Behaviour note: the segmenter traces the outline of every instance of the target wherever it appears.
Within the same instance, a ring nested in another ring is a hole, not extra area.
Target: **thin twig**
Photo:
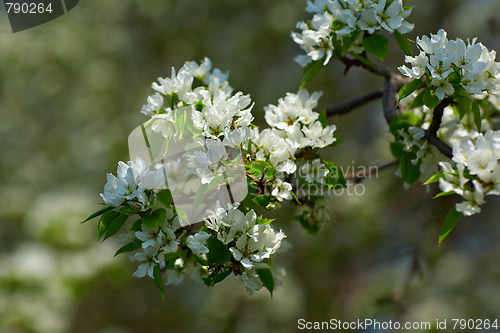
[[[373,100],[380,98],[384,93],[384,89],[379,89],[364,95],[356,98],[346,102],[337,105],[326,110],[327,117],[338,115],[342,115],[348,113],[356,108],[361,106]]]
[[[382,66],[378,66],[373,64],[369,65],[358,60],[357,59],[345,56],[341,56],[340,59],[346,66],[345,72],[346,74],[349,69],[349,68],[354,66],[363,68],[374,74],[388,78],[392,77],[393,73],[390,69]]]

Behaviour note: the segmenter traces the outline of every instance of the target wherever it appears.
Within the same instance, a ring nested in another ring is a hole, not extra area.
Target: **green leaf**
[[[319,71],[323,66],[326,56],[325,56],[321,59],[316,61],[312,61],[307,64],[303,69],[303,78],[300,88],[304,87]]]
[[[369,53],[373,55],[382,61],[383,61],[388,52],[389,42],[387,38],[381,35],[374,34],[364,38],[362,45],[365,50]]]
[[[404,98],[410,95],[422,84],[422,80],[418,79],[414,79],[416,80],[411,81],[403,86],[400,90],[398,96],[397,104],[396,105]]]
[[[98,225],[98,239],[100,239],[114,219],[120,215],[120,213],[116,211],[111,210],[103,214],[100,219]]]
[[[179,218],[187,223],[189,223],[188,218],[188,216],[185,210],[181,207],[175,207],[177,215]]]
[[[318,120],[319,120],[323,127],[324,128],[328,126],[327,115],[326,110],[322,110],[319,114]]]
[[[200,207],[201,204],[207,193],[208,184],[202,184],[202,185],[198,187],[193,205],[195,207]]]
[[[166,210],[162,208],[155,210],[152,214],[152,215],[157,221],[157,225],[155,226],[163,226],[166,220]]]
[[[455,207],[454,206],[448,214],[444,222],[440,233],[439,240],[439,246],[447,236],[453,229],[457,223],[461,215],[461,213],[457,211]]]
[[[421,120],[421,119],[415,112],[411,111],[401,112],[401,118],[403,119],[410,124],[416,126]]]
[[[395,137],[399,135],[399,131],[402,129],[405,129],[409,127],[410,125],[406,120],[396,115],[391,123],[389,127],[389,130]]]
[[[216,284],[224,280],[227,276],[231,274],[232,270],[231,268],[230,268],[225,271],[219,273],[215,276],[214,277],[212,281],[213,281],[213,284]]]
[[[164,189],[157,193],[156,196],[159,201],[168,208],[171,208],[172,204],[172,195],[170,190],[168,189]]]
[[[375,68],[375,65],[369,60],[363,56],[359,54],[352,52],[350,52],[350,56],[351,54],[355,59],[368,66],[371,67]]]
[[[186,111],[184,110],[182,111],[180,111],[174,112],[174,118],[179,135],[179,139],[181,139],[184,132],[186,121]]]
[[[292,191],[290,191],[290,193],[294,200],[299,204],[301,204],[298,198],[294,192]]]
[[[271,177],[271,179],[274,175],[274,169],[272,165],[267,162],[263,161],[250,161],[252,162],[247,162],[245,165],[248,171],[248,173],[255,175],[257,178],[261,177],[263,170],[266,169],[266,177]]]
[[[141,231],[142,229],[142,219],[138,219],[140,220],[135,221],[130,229],[130,231],[137,232],[137,231]]]
[[[361,31],[357,30],[349,34],[343,36],[342,41],[342,55],[345,54],[354,43],[358,37]]]
[[[417,157],[414,153],[405,151],[403,145],[398,142],[392,142],[390,145],[390,149],[394,156],[400,161],[400,165],[401,177],[403,181],[411,185],[415,183],[420,177],[420,160],[416,165],[411,162]]]
[[[478,131],[481,132],[482,121],[480,111],[479,105],[475,99],[474,102],[472,104],[472,111],[475,125],[476,125]]]
[[[274,279],[272,273],[270,269],[257,269],[256,271],[260,280],[263,283],[264,287],[268,289],[271,295],[272,296],[274,288]]]
[[[104,240],[114,235],[121,229],[128,218],[130,216],[127,214],[120,214],[112,221],[106,229],[106,234],[104,238]]]
[[[301,226],[308,234],[315,235],[317,234],[320,228],[320,224],[318,220],[314,220],[312,221],[304,216],[304,214],[307,214],[307,212],[304,212],[303,215],[298,216],[294,218],[299,221],[301,225]]]
[[[123,214],[133,215],[137,213],[137,210],[132,207],[126,206],[124,207],[123,207],[118,211]]]
[[[212,236],[207,239],[206,245],[209,250],[207,254],[207,259],[211,262],[217,264],[222,265],[228,262],[231,258],[231,253],[229,250],[227,245],[218,240],[216,236]]]
[[[208,266],[211,264],[208,261],[201,258],[193,254],[192,257],[193,260],[202,266]]]
[[[437,96],[429,89],[423,96],[424,105],[431,109],[433,109],[441,102]]]
[[[256,220],[256,224],[266,224],[266,225],[274,221],[276,219],[269,219],[257,218]]]
[[[445,192],[441,192],[432,198],[434,199],[445,196],[447,196],[451,195],[456,194],[456,192],[452,190],[451,191]]]
[[[142,242],[136,239],[136,240],[123,246],[116,252],[114,256],[116,256],[123,253],[126,253],[134,251],[142,247]]]
[[[107,212],[113,209],[115,207],[109,206],[105,206],[107,207],[104,207],[90,215],[88,218],[81,222],[82,223],[84,223]]]
[[[175,267],[175,262],[180,256],[178,252],[167,252],[169,253],[165,253],[164,258],[165,265],[165,269],[174,269]]]
[[[459,119],[461,120],[465,115],[471,111],[472,104],[470,99],[468,97],[458,96],[453,100],[457,103],[456,108],[459,114]]]
[[[424,95],[428,93],[429,90],[430,92],[430,88],[425,88],[417,95],[410,106],[410,109],[417,108],[424,106]]]
[[[161,227],[165,223],[166,217],[166,210],[162,208],[156,210],[151,214],[145,214],[142,218],[142,223],[148,227]]]
[[[341,185],[342,187],[346,185],[345,177],[344,176],[342,170],[339,166],[334,163],[330,161],[322,161],[325,165],[328,170],[328,173],[325,179],[326,179],[327,184],[331,187]]]
[[[425,185],[437,182],[440,180],[438,179],[444,178],[444,173],[443,171],[439,171],[439,172],[431,176],[423,185]]]
[[[393,34],[395,38],[396,41],[405,55],[409,56],[413,56],[413,50],[411,41],[404,35],[398,32],[399,31],[394,31]]]
[[[160,290],[161,296],[164,301],[165,293],[164,286],[163,286],[161,270],[159,263],[155,265],[153,272],[153,277],[154,283]]]
[[[265,195],[258,195],[252,199],[253,202],[262,207],[266,207],[269,204],[270,200],[269,196]]]

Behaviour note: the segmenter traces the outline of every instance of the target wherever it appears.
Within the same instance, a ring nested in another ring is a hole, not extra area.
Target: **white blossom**
[[[405,61],[412,67],[402,66],[398,68],[402,74],[413,79],[417,79],[425,75],[430,79],[430,84],[436,95],[441,100],[452,95],[456,92],[453,85],[457,79],[467,94],[480,94],[485,91],[494,94],[500,93],[500,63],[495,61],[496,51],[489,51],[482,43],[476,43],[476,38],[466,43],[461,39],[448,40],[446,30],[440,29],[436,35],[417,37],[416,41],[421,53],[415,57],[406,56]]]
[[[293,199],[292,198],[291,192],[292,190],[292,185],[287,182],[285,182],[280,179],[275,179],[277,180],[273,183],[274,188],[271,193],[272,196],[276,197],[278,201],[289,200]]]

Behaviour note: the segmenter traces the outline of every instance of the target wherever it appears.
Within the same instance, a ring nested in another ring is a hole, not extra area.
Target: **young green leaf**
[[[323,66],[326,56],[321,59],[316,61],[312,61],[307,64],[303,69],[303,78],[300,88],[304,87],[319,71]]]
[[[319,114],[318,120],[319,120],[323,127],[324,128],[328,126],[328,124],[326,110],[322,110]]]
[[[454,206],[448,214],[444,222],[440,233],[439,240],[439,246],[447,236],[450,233],[457,223],[461,215],[461,213],[457,211],[455,207]]]
[[[398,95],[398,99],[396,105],[404,98],[410,95],[422,84],[422,80],[418,79],[414,79],[416,80],[411,81],[403,86],[400,90]]]
[[[411,105],[410,104],[410,109],[418,108],[422,106],[424,106],[424,101],[423,99],[425,94],[427,94],[430,89],[431,88],[425,88],[415,97]]]
[[[154,283],[160,290],[161,296],[163,300],[165,296],[165,292],[163,284],[162,279],[161,269],[159,264],[156,264],[153,271],[153,277]]]
[[[116,211],[111,210],[103,214],[100,219],[98,225],[98,239],[100,239],[102,235],[106,232],[107,229],[114,219],[120,215],[120,213]]]
[[[369,53],[373,55],[382,61],[384,60],[386,55],[387,55],[389,46],[389,42],[387,38],[381,35],[374,34],[364,38],[362,45],[365,50]]]
[[[252,199],[253,202],[262,207],[266,207],[269,204],[270,200],[269,196],[265,195],[258,195]]]
[[[172,202],[172,195],[170,190],[169,189],[166,189],[162,190],[156,194],[157,199],[168,208],[171,208]]]
[[[409,152],[405,151],[403,145],[398,142],[392,142],[390,145],[390,149],[394,156],[400,161],[400,165],[401,177],[403,181],[411,185],[415,183],[420,177],[420,160],[417,164],[413,164],[412,161],[416,157],[414,153]]]
[[[80,223],[84,223],[107,212],[113,209],[115,207],[109,206],[105,206],[92,214],[87,218],[83,221]]]
[[[397,31],[394,31],[393,34],[394,36],[396,41],[405,55],[408,56],[413,56],[413,52],[412,43],[406,36],[402,34]]]
[[[195,199],[193,205],[195,207],[200,207],[200,206],[204,199],[207,193],[208,184],[201,184],[198,188],[196,192]]]
[[[151,214],[147,214],[143,215],[142,219],[142,223],[148,227],[161,227],[165,223],[166,215],[166,210],[164,209],[157,209]]]
[[[441,102],[437,96],[429,89],[423,96],[424,105],[431,109],[433,109]]]
[[[456,192],[452,190],[451,191],[443,192],[441,192],[434,196],[433,199],[434,199],[445,196],[456,194]]]
[[[184,110],[180,111],[174,112],[174,118],[179,135],[179,139],[181,138],[184,132],[186,121],[187,116],[187,112]]]
[[[228,248],[228,246],[223,243],[215,236],[211,236],[211,237],[207,239],[206,245],[209,250],[207,254],[207,258],[211,263],[222,265],[228,262],[231,258],[231,253]]]
[[[439,172],[431,176],[423,185],[425,185],[437,182],[440,180],[438,179],[444,178],[444,173],[443,171],[439,171]]]
[[[212,279],[214,285],[224,280],[227,276],[231,274],[232,270],[231,268],[230,268],[225,271],[221,272],[214,276],[213,281]]]
[[[343,36],[342,41],[342,55],[345,54],[354,43],[360,34],[360,31],[358,30],[355,31],[349,34]]]
[[[276,219],[269,219],[257,218],[256,220],[256,224],[266,224],[266,225],[274,221]]]
[[[142,244],[141,241],[140,241],[136,239],[136,240],[123,246],[116,252],[114,256],[116,256],[120,254],[134,251],[140,248]]]
[[[471,111],[472,104],[471,101],[468,97],[460,96],[458,96],[453,100],[457,103],[456,108],[459,114],[459,118],[460,120]]]
[[[116,234],[122,227],[128,218],[130,216],[127,214],[120,214],[112,221],[106,229],[106,234],[104,238],[104,240]]]
[[[268,289],[271,295],[272,296],[274,288],[274,279],[272,273],[270,269],[257,269],[256,271],[260,280],[263,283],[264,287]]]
[[[480,111],[479,105],[475,99],[474,102],[472,104],[472,111],[475,125],[476,125],[478,131],[481,132],[482,121]]]

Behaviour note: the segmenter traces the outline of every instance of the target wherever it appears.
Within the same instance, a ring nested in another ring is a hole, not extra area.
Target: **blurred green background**
[[[317,236],[307,235],[293,218],[293,204],[278,212],[276,227],[284,229],[293,248],[277,257],[287,273],[272,300],[266,290],[248,297],[238,280],[228,280],[210,289],[190,280],[177,287],[167,287],[164,302],[150,279],[132,279],[134,267],[125,256],[113,258],[117,242],[96,243],[95,223],[78,224],[95,209],[108,172],[115,172],[118,160],[128,160],[127,135],[145,119],[139,111],[151,92],[151,82],[170,73],[171,66],[178,68],[186,61],[210,57],[216,67],[230,72],[230,85],[253,96],[255,117],[262,125],[263,107],[299,87],[301,69],[292,59],[301,52],[289,37],[297,21],[308,18],[303,0],[227,0],[211,1],[191,0],[117,1],[83,1],[69,13],[44,25],[13,35],[3,9],[0,18],[0,333],[60,333],[253,332],[295,332],[298,318],[314,321],[365,319],[432,321],[447,318],[500,318],[500,291],[498,200],[490,197],[482,215],[462,220],[440,249],[436,243],[441,224],[454,199],[430,199],[434,189],[416,185],[406,191],[392,170],[381,171],[378,178],[365,180],[366,194],[357,197],[337,196],[330,201],[331,223],[325,224]],[[500,3],[496,0],[419,0],[409,21],[417,24],[411,38],[446,28],[451,38],[478,38],[490,49],[500,49]],[[388,144],[390,140],[379,103],[374,102],[344,117],[332,119],[344,144],[324,152],[324,156],[342,165],[371,165],[391,160]],[[319,107],[325,108],[381,87],[382,81],[353,67],[345,77],[341,65],[332,63],[307,85],[309,90],[324,90]],[[395,46],[386,62],[394,69],[403,63],[403,55]]]

